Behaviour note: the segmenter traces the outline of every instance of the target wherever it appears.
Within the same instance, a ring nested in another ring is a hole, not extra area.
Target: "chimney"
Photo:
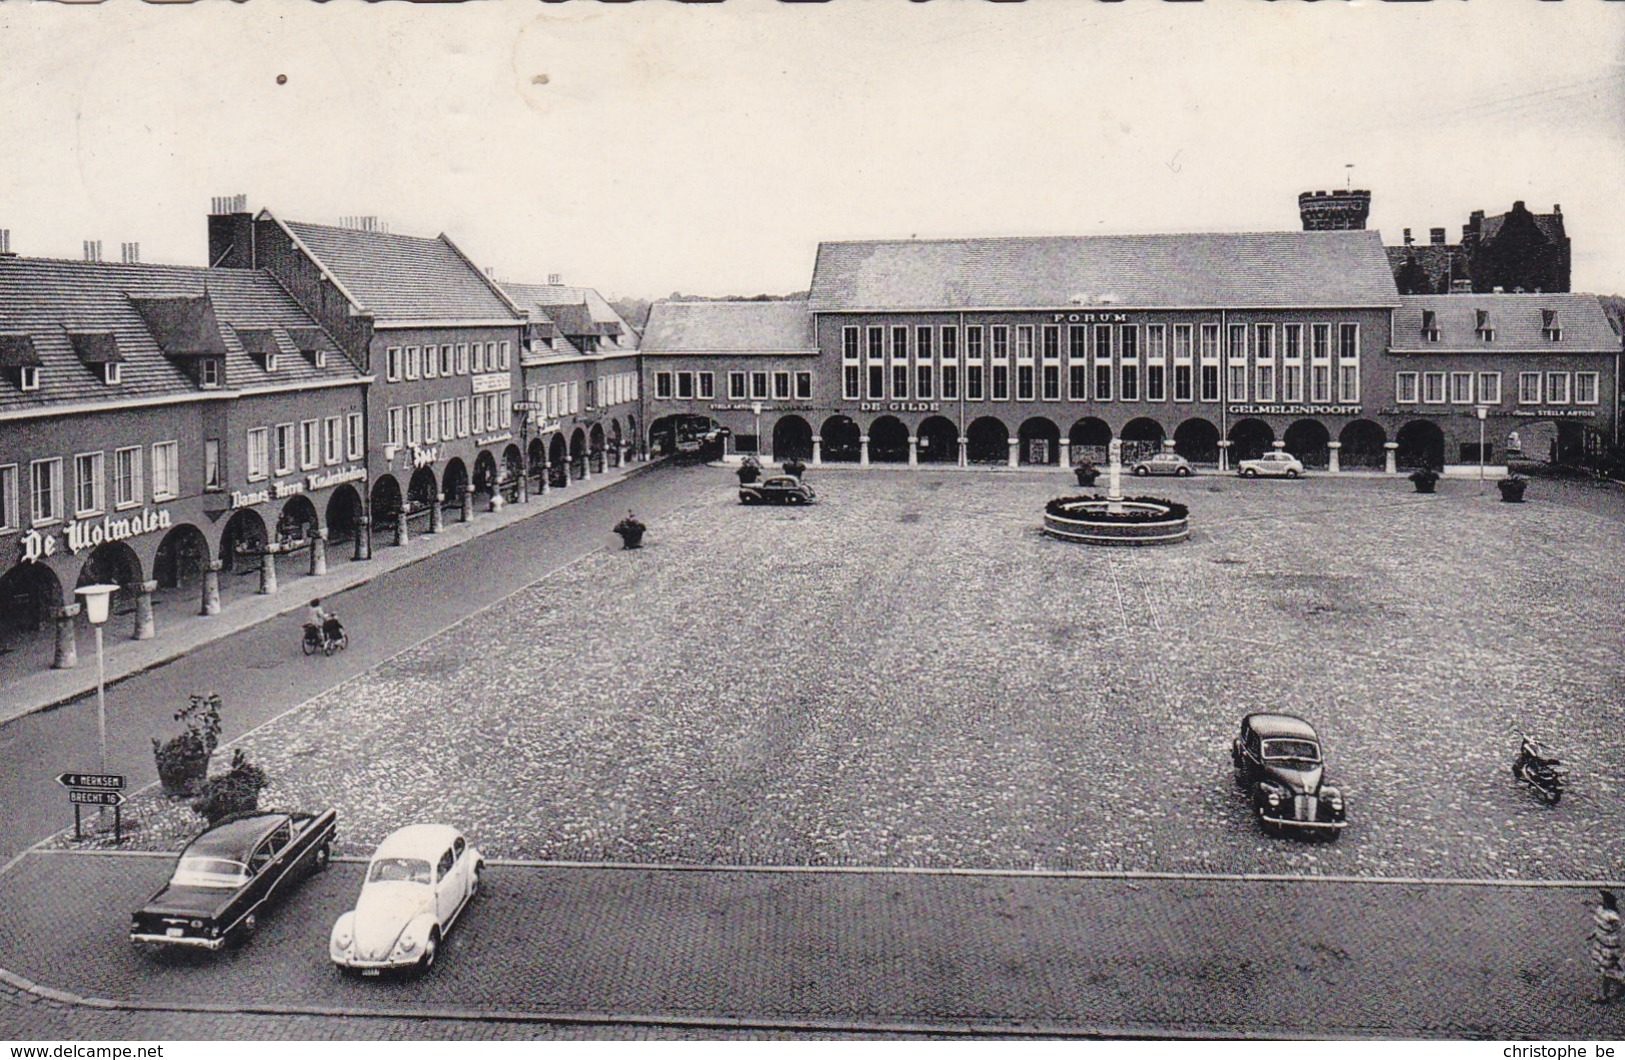
[[[210,267],[249,269],[256,267],[253,217],[248,211],[246,194],[230,195],[211,198],[211,211],[207,221],[209,263]]]
[[[1411,228],[1403,228],[1403,244],[1406,246],[1411,246],[1414,242]]]
[[[10,239],[10,229],[0,229],[0,256],[16,256],[11,252]]]
[[[1430,230],[1430,244],[1438,246],[1446,245],[1446,229],[1442,227],[1432,227]]]
[[[1554,204],[1553,213],[1558,216],[1561,216],[1562,212],[1560,204]]]
[[[560,285],[562,282],[562,275],[557,273],[548,274],[547,281],[548,285]]]
[[[139,263],[140,259],[138,242],[128,242],[126,243],[121,243],[121,254],[123,263],[128,264],[135,263]]]
[[[101,242],[98,240],[93,241],[87,240],[83,242],[83,260],[87,262],[101,262]]]

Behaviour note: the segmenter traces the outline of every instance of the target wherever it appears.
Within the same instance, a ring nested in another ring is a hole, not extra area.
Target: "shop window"
[[[1463,464],[1475,464],[1480,462],[1481,447],[1477,442],[1471,443],[1461,443],[1459,447],[1459,462]],[[1494,446],[1489,443],[1485,443],[1482,448],[1482,462],[1489,463],[1493,461]]]

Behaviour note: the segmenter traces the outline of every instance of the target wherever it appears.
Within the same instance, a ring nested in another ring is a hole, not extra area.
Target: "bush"
[[[206,781],[198,798],[191,803],[191,810],[206,819],[211,826],[228,816],[257,810],[258,795],[268,783],[266,775],[262,769],[248,762],[245,752],[240,748],[234,752],[229,772],[210,778]]]
[[[157,770],[165,795],[194,795],[207,778],[209,761],[217,745],[221,729],[220,710],[222,699],[217,693],[205,695],[191,695],[187,706],[174,714],[174,719],[183,723],[184,731],[163,744],[156,738],[152,740]]]
[[[1167,499],[1147,496],[1123,498],[1125,503],[1151,504],[1164,508],[1166,512],[1129,509],[1121,513],[1107,515],[1103,512],[1090,512],[1086,514],[1069,511],[1066,506],[1083,502],[1106,503],[1107,498],[1097,495],[1081,495],[1055,498],[1047,503],[1045,510],[1047,514],[1064,519],[1084,519],[1117,523],[1154,523],[1188,518],[1188,506]]]

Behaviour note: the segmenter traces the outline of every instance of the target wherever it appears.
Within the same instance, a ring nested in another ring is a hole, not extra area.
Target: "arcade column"
[[[812,447],[811,466],[822,466],[822,443],[821,436],[814,435],[812,439]]]
[[[1058,463],[1061,468],[1070,468],[1071,464],[1070,449],[1070,443],[1069,438],[1061,438],[1058,442]]]
[[[77,654],[75,620],[81,610],[81,605],[76,602],[52,609],[51,616],[55,625],[55,648],[52,669],[69,669],[77,667]]]
[[[1398,442],[1384,442],[1385,458],[1385,472],[1389,474],[1397,474],[1397,454]]]
[[[436,492],[431,502],[429,533],[434,534],[442,532],[444,528],[444,493]]]
[[[1222,472],[1230,471],[1229,460],[1229,450],[1233,443],[1227,439],[1219,439],[1216,444],[1219,450],[1219,454],[1218,469]]]
[[[968,437],[962,435],[957,438],[958,450],[958,454],[957,463],[959,467],[964,468],[968,467]]]
[[[328,530],[324,528],[318,528],[312,538],[309,573],[312,577],[327,575],[327,544]]]
[[[219,573],[223,564],[218,558],[205,561],[203,576],[201,607],[200,614],[204,616],[218,615],[221,609]]]
[[[860,436],[860,466],[866,466],[870,465],[869,444],[870,439],[866,433]]]
[[[1008,450],[1007,467],[1014,468],[1018,467],[1019,459],[1019,450],[1020,442],[1019,437],[1013,437],[1008,440]]]
[[[154,579],[133,584],[130,588],[134,590],[136,595],[135,621],[132,639],[139,640],[153,639],[155,628],[152,604],[152,594],[157,588],[157,583]]]
[[[549,463],[545,458],[540,465],[541,471],[539,490],[540,494],[545,497],[550,490],[550,479],[551,475]]]
[[[907,439],[908,445],[908,465],[912,467],[918,467],[918,440],[917,436],[910,434]]]
[[[369,514],[363,514],[359,517],[355,537],[353,559],[357,561],[371,560],[372,556],[372,522]]]
[[[264,595],[275,594],[278,590],[275,545],[268,543],[263,551],[258,592]]]
[[[459,520],[462,524],[472,522],[474,505],[473,501],[474,491],[472,484],[464,485]]]
[[[1343,444],[1338,441],[1331,441],[1327,443],[1329,454],[1329,461],[1328,470],[1331,474],[1340,472],[1340,450]]]
[[[395,524],[394,543],[398,548],[409,544],[410,538],[409,523],[405,507],[405,501],[397,508],[395,513],[396,519]]]

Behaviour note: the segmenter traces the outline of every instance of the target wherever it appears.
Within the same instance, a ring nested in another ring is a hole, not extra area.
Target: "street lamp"
[[[108,765],[105,690],[104,652],[102,627],[109,617],[110,597],[119,587],[115,585],[105,584],[94,584],[80,587],[74,590],[83,600],[88,621],[94,626],[96,638],[98,724],[100,763],[100,772],[106,775]]]
[[[762,409],[762,405],[760,401],[756,401],[751,404],[751,409],[755,418],[755,454],[759,460],[762,450],[761,443],[760,420]]]
[[[1475,406],[1475,414],[1479,422],[1479,441],[1478,445],[1480,494],[1484,493],[1485,469],[1485,423],[1488,412],[1488,406],[1480,404]]]

